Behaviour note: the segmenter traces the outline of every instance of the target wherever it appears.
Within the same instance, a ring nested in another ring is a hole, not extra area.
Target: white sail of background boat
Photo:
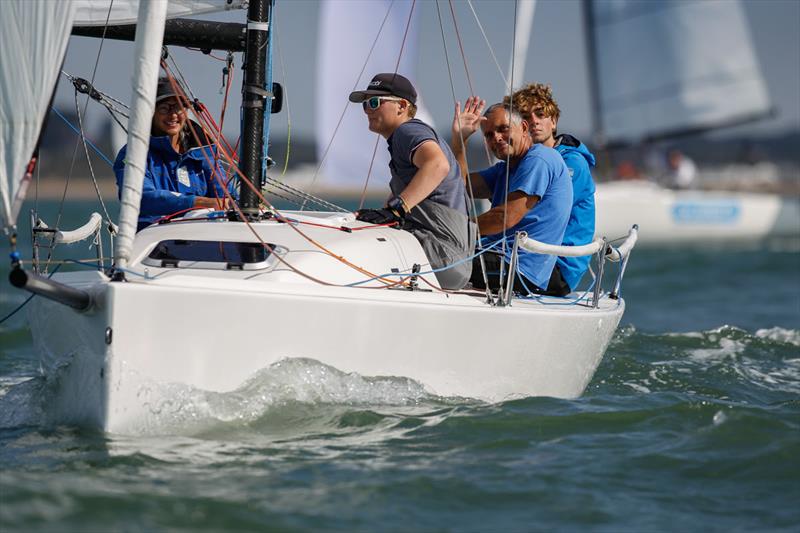
[[[385,172],[389,162],[388,152],[377,134],[368,132],[364,126],[363,111],[357,106],[350,105],[347,97],[349,93],[365,86],[374,74],[380,72],[400,72],[414,82],[418,53],[419,9],[411,10],[414,2],[410,0],[342,0],[334,2],[321,2],[320,7],[318,60],[318,80],[322,89],[316,92],[316,107],[319,111],[316,116],[317,154],[321,164],[315,185],[346,192],[361,191],[370,173],[370,190],[388,190],[388,178]],[[418,100],[418,118],[431,122],[423,99]],[[372,153],[377,142],[377,148],[373,162]]]
[[[493,295],[472,291],[442,291],[418,240],[406,231],[363,224],[347,211],[291,211],[259,210],[259,196],[242,185],[238,207],[225,214],[203,210],[134,232],[162,38],[170,43],[163,24],[169,12],[164,1],[140,4],[137,25],[125,189],[113,265],[99,260],[97,268],[42,276],[37,260],[14,260],[10,282],[39,296],[30,303],[28,318],[41,365],[52,386],[57,423],[75,423],[123,433],[157,432],[181,405],[174,397],[196,389],[219,392],[235,390],[255,374],[289,357],[314,359],[343,371],[364,375],[401,376],[418,381],[432,393],[494,401],[536,395],[576,397],[588,386],[626,308],[620,293],[622,276],[637,234],[634,227],[625,243],[615,249],[602,241],[570,249],[538,243],[519,233],[515,242],[527,250],[553,254],[598,255],[598,279],[592,291],[567,298],[519,298],[507,291]],[[267,75],[272,1],[249,0],[246,26],[237,27],[231,50],[242,50],[239,36],[244,35],[246,102],[243,106],[243,139],[239,167],[245,176],[261,184],[265,165],[261,132],[269,107],[267,98],[280,94]],[[25,25],[25,33],[45,39],[59,28],[63,40],[70,25],[68,16],[41,22],[34,3],[14,0],[16,23]],[[603,290],[601,279],[606,257],[620,262],[610,293]],[[58,56],[52,62],[23,64],[26,74],[45,68],[52,72],[43,94],[52,91]],[[327,208],[332,205],[284,186],[282,192]],[[3,157],[16,150],[14,136],[0,148]],[[6,230],[13,234],[15,217],[5,218]],[[20,180],[18,168],[3,179]],[[8,45],[11,39],[4,33],[0,44]],[[11,96],[6,85],[0,99]],[[25,120],[15,114],[12,125]]]
[[[624,142],[633,143],[722,127],[769,116],[771,106],[765,82],[758,63],[742,5],[737,1],[687,1],[643,2],[636,0],[622,0],[611,2],[589,2],[589,36],[597,79],[596,110],[598,122],[593,129],[609,144]]]

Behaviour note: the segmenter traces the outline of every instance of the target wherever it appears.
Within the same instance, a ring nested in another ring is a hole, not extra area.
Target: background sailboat
[[[749,30],[740,2],[584,2],[593,109],[594,143],[602,151],[622,146],[648,145],[651,179],[665,176],[667,150],[659,147],[658,142],[754,121],[770,116],[772,111],[766,86],[755,55]],[[800,235],[800,209],[797,202],[774,194],[667,190],[651,182],[634,181],[599,184],[597,191],[597,230],[612,235],[623,229],[630,216],[643,220],[643,242],[707,242],[719,240],[757,240],[770,235]]]

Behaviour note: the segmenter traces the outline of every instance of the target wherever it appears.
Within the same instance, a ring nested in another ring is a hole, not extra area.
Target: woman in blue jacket
[[[187,125],[188,120],[185,107],[177,97],[169,80],[162,77],[158,84],[155,110],[152,121],[151,136],[145,172],[137,231],[165,216],[196,207],[203,208],[226,209],[229,205],[222,183],[227,179],[217,161],[214,172],[211,166],[215,161],[215,151],[212,145],[199,145]],[[119,151],[114,167],[119,194],[121,198],[127,144]],[[194,132],[204,141],[208,141],[200,126],[192,122]]]

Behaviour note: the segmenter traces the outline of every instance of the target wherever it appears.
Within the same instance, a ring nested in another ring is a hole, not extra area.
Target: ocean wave
[[[775,327],[773,328],[756,330],[755,336],[766,339],[791,344],[795,346],[800,346],[800,330],[785,329],[780,327]]]
[[[602,378],[606,383],[617,383],[639,394],[655,392],[674,391],[708,394],[713,397],[728,398],[744,395],[752,395],[765,401],[776,401],[769,395],[752,394],[754,389],[760,389],[769,393],[794,394],[800,393],[800,359],[796,350],[800,343],[800,331],[778,327],[757,330],[753,333],[734,326],[726,325],[710,330],[660,334],[641,333],[632,327],[622,328],[609,349],[609,356],[615,360],[609,370],[616,379]]]
[[[354,428],[379,423],[383,417],[370,411],[374,408],[395,408],[412,413],[444,405],[448,400],[428,393],[422,384],[404,377],[373,377],[344,372],[315,360],[303,358],[285,358],[257,372],[239,387],[229,392],[209,391],[178,383],[158,383],[144,379],[132,370],[126,370],[128,379],[139,383],[136,400],[142,408],[140,416],[136,416],[122,433],[139,434],[191,434],[219,430],[226,431],[247,426],[271,426],[270,430],[280,431],[282,426],[290,426],[293,430],[322,431],[337,428]],[[71,402],[84,400],[59,392],[59,375],[24,380],[13,380],[0,384],[0,426],[5,428],[29,425],[73,425]],[[69,372],[69,365],[65,365],[58,373]]]

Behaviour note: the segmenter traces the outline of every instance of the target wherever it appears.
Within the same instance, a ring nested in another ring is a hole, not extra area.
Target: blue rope
[[[353,287],[383,278],[390,277],[401,277],[418,276],[438,273],[453,268],[468,261],[470,261],[491,250],[497,248],[497,247],[503,239],[500,239],[492,243],[491,243],[479,252],[448,265],[440,268],[416,273],[417,274],[393,272],[380,275],[353,283],[347,284],[344,286]]]
[[[86,137],[85,139],[88,144],[108,165],[113,167],[113,162],[94,144]],[[52,108],[52,111],[64,121],[73,131],[79,135],[81,135],[80,130],[73,125],[68,119],[55,108]]]

